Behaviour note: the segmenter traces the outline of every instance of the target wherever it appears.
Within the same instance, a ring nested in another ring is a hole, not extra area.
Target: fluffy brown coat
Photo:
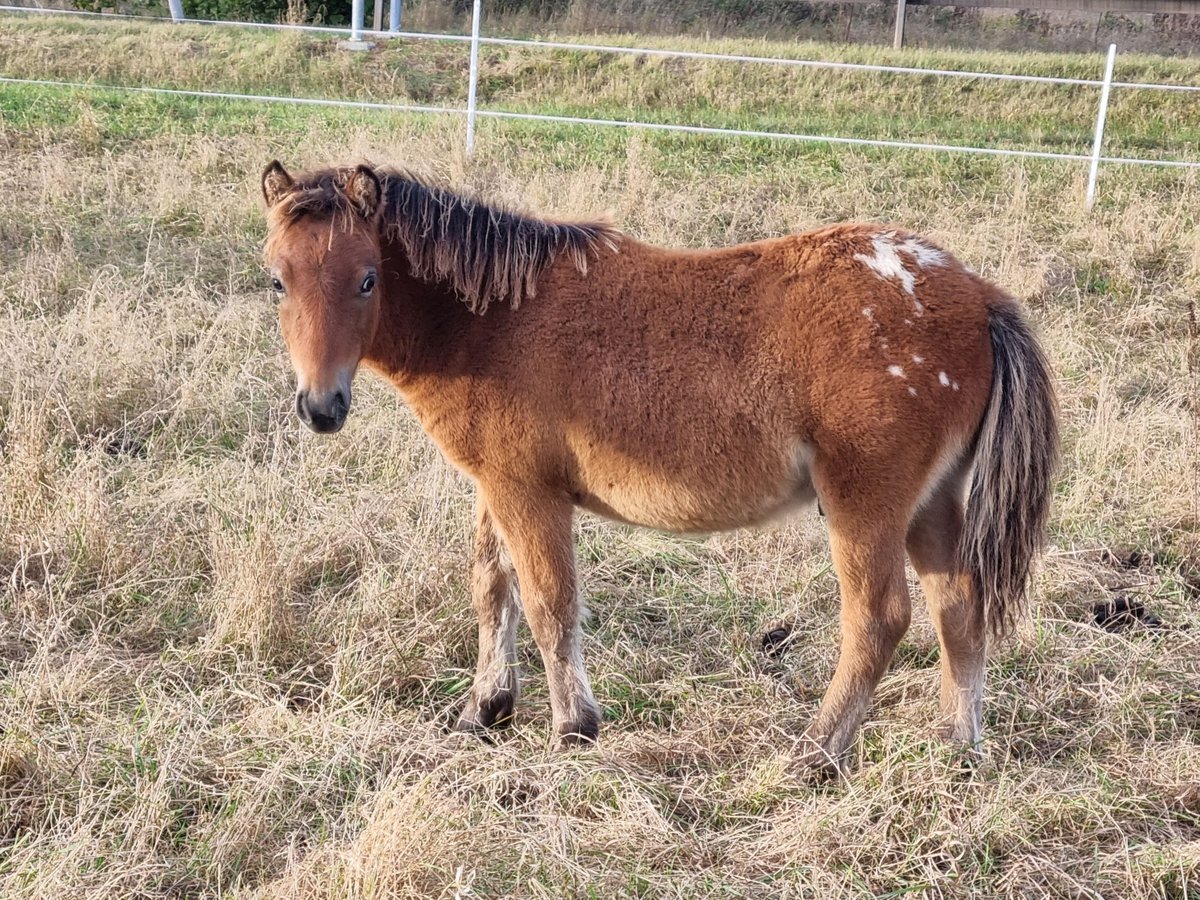
[[[572,522],[576,506],[635,525],[698,533],[758,524],[818,499],[827,518],[842,597],[842,651],[830,688],[808,732],[807,765],[835,765],[850,743],[911,615],[903,563],[907,550],[927,594],[942,649],[942,707],[952,739],[978,744],[987,626],[1001,633],[1015,620],[1044,527],[1057,448],[1053,390],[1044,358],[1015,301],[928,241],[899,229],[859,223],[716,250],[670,250],[643,244],[604,225],[550,222],[502,211],[395,171],[331,169],[294,180],[275,162],[262,177],[271,225],[265,256],[281,291],[281,322],[299,380],[297,410],[317,430],[337,430],[346,416],[354,371],[363,363],[393,382],[445,456],[477,483],[479,507],[473,594],[481,630],[477,681],[459,727],[484,728],[509,720],[516,699],[515,630],[522,607],[546,663],[555,727],[563,743],[596,739],[600,715],[582,664]]]

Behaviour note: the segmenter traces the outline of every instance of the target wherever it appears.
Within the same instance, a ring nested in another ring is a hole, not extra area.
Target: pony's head
[[[262,191],[268,212],[269,230],[264,252],[272,287],[277,294],[282,331],[297,378],[296,411],[300,419],[315,432],[330,433],[340,430],[350,409],[352,380],[360,362],[372,343],[379,319],[381,284],[381,255],[378,225],[383,191],[379,177],[367,166],[326,170],[295,181],[277,160],[262,172]]]

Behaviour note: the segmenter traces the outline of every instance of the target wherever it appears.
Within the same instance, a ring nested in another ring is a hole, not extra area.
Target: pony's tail
[[[1056,398],[1047,360],[1020,308],[1008,298],[993,302],[989,316],[989,332],[993,355],[993,380],[988,405],[977,436],[972,479],[958,555],[959,569],[970,576],[977,601],[982,603],[990,632],[997,638],[1010,634],[1024,606],[1031,566],[1041,549],[1059,450]]]

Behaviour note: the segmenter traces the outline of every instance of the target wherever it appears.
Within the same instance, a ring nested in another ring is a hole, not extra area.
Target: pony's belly
[[[590,511],[625,523],[672,532],[695,533],[719,531],[754,525],[783,517],[813,503],[816,497],[807,466],[799,459],[792,464],[779,467],[778,471],[767,473],[752,468],[668,475],[664,473],[648,473],[631,466],[623,473],[611,472],[607,477],[586,479],[587,487],[576,494],[576,504]]]

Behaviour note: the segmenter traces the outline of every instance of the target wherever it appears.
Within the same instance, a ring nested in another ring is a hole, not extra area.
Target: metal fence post
[[[173,22],[178,23],[184,21],[185,17],[182,0],[169,0],[169,6],[171,17]]]
[[[364,17],[364,0],[353,0],[352,5],[352,15],[350,41],[356,43],[361,43]]]
[[[906,0],[897,0],[897,5],[895,19],[895,27],[893,44],[893,48],[897,50],[903,48],[906,8]]]
[[[478,61],[481,12],[481,0],[474,0],[473,7],[467,110],[466,150],[468,158],[473,154],[476,111],[476,101],[478,74]]]
[[[1086,209],[1091,210],[1094,204],[1100,158],[1105,126],[1111,84],[1113,76],[1117,48],[1115,44],[1110,44],[1102,87],[1093,143],[1086,199]]]
[[[402,0],[390,0],[390,10],[389,8],[390,21],[389,30],[394,33],[400,31],[401,25],[401,20]]]

